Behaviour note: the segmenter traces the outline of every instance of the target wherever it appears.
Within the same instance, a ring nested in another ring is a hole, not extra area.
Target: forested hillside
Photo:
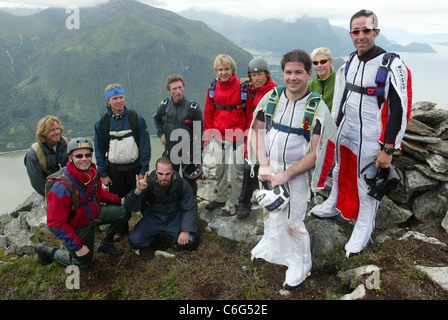
[[[186,94],[188,98],[198,100],[203,106],[207,87],[215,76],[213,69],[214,58],[221,53],[227,53],[237,61],[239,74],[245,75],[251,55],[201,22],[192,21],[171,12],[153,7],[131,0],[113,0],[108,3],[92,8],[80,8],[79,13],[79,29],[68,29],[65,22],[72,17],[63,9],[47,9],[32,16],[17,16],[0,11],[0,103],[3,112],[0,118],[0,151],[28,148],[34,140],[36,123],[42,117],[49,114],[57,115],[66,127],[66,136],[93,136],[94,122],[105,109],[104,90],[109,83],[120,83],[124,86],[127,106],[138,110],[146,118],[151,135],[155,133],[152,117],[161,100],[168,95],[164,84],[166,76],[172,73],[180,73],[187,81]]]

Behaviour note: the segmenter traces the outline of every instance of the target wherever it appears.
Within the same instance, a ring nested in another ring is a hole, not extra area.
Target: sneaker
[[[284,285],[284,289],[290,291],[291,291],[295,290],[299,288],[303,282],[297,285],[293,286],[288,285],[285,281]]]
[[[212,201],[204,207],[209,211],[211,211],[216,209],[217,208],[224,207],[226,203],[224,202],[218,202],[214,200]]]

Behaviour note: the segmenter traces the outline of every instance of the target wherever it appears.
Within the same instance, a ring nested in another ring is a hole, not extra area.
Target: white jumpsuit
[[[341,213],[345,219],[351,219],[356,221],[352,234],[345,247],[346,253],[358,253],[366,246],[375,227],[375,219],[379,202],[375,199],[368,195],[369,188],[364,179],[364,174],[369,178],[373,178],[377,169],[373,166],[361,175],[361,170],[372,161],[380,151],[385,127],[384,120],[381,116],[387,115],[387,110],[385,106],[380,111],[377,97],[359,93],[349,90],[347,96],[342,106],[344,112],[344,116],[339,126],[336,145],[336,163],[333,173],[333,186],[329,198],[323,203],[314,207],[311,211],[316,215],[322,217],[330,217]],[[395,148],[400,149],[407,122],[408,110],[410,102],[410,72],[397,57],[392,63],[385,89],[386,96],[390,86],[393,86],[401,101],[402,113],[400,128],[395,140]],[[383,54],[370,60],[360,61],[357,55],[353,58],[347,73],[346,81],[361,87],[376,87],[375,76],[382,60]],[[345,81],[344,66],[338,71],[337,76],[334,99],[342,96]],[[337,107],[341,101],[334,101]],[[385,105],[388,101],[387,97]]]
[[[303,173],[290,179],[288,183],[290,194],[290,204],[280,212],[270,212],[264,223],[264,234],[261,240],[252,250],[252,257],[261,258],[269,262],[288,266],[286,277],[286,283],[292,287],[302,283],[310,272],[312,265],[309,234],[305,227],[304,220],[310,193],[307,175]],[[304,136],[291,133],[286,133],[272,128],[265,135],[265,146],[270,165],[274,168],[275,172],[281,172],[298,162],[306,153],[307,142]],[[288,100],[283,92],[280,98],[273,121],[292,127],[300,127],[306,102],[308,96],[295,102]]]

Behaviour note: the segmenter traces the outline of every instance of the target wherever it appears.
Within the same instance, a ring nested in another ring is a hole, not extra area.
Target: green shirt
[[[313,92],[317,92],[321,94],[329,110],[331,111],[332,107],[333,98],[335,81],[335,73],[333,69],[330,74],[330,76],[325,79],[321,80],[317,76],[310,81],[308,83],[308,89]]]

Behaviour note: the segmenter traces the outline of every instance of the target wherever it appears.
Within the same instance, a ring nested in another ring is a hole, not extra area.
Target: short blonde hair
[[[233,74],[235,74],[237,69],[236,64],[233,58],[226,54],[220,54],[215,58],[214,65],[214,69],[216,73],[217,71],[219,63],[220,64],[230,68]]]
[[[310,55],[311,58],[314,62],[314,57],[319,54],[322,54],[326,56],[329,60],[333,61],[333,57],[332,53],[328,48],[324,47],[320,47],[315,49],[314,49]],[[331,65],[331,70],[333,70],[333,65]]]
[[[122,85],[118,83],[114,84],[111,84],[106,87],[105,92],[106,94],[108,90],[115,88],[122,87]]]
[[[333,56],[331,51],[328,48],[324,47],[321,47],[314,49],[310,55],[311,59],[314,60],[314,57],[319,54],[327,55],[328,59],[333,60]]]
[[[39,120],[36,130],[36,140],[39,142],[46,143],[46,135],[49,133],[54,122],[57,122],[60,128],[61,133],[61,137],[62,136],[64,128],[62,124],[58,118],[54,116],[49,115]]]

